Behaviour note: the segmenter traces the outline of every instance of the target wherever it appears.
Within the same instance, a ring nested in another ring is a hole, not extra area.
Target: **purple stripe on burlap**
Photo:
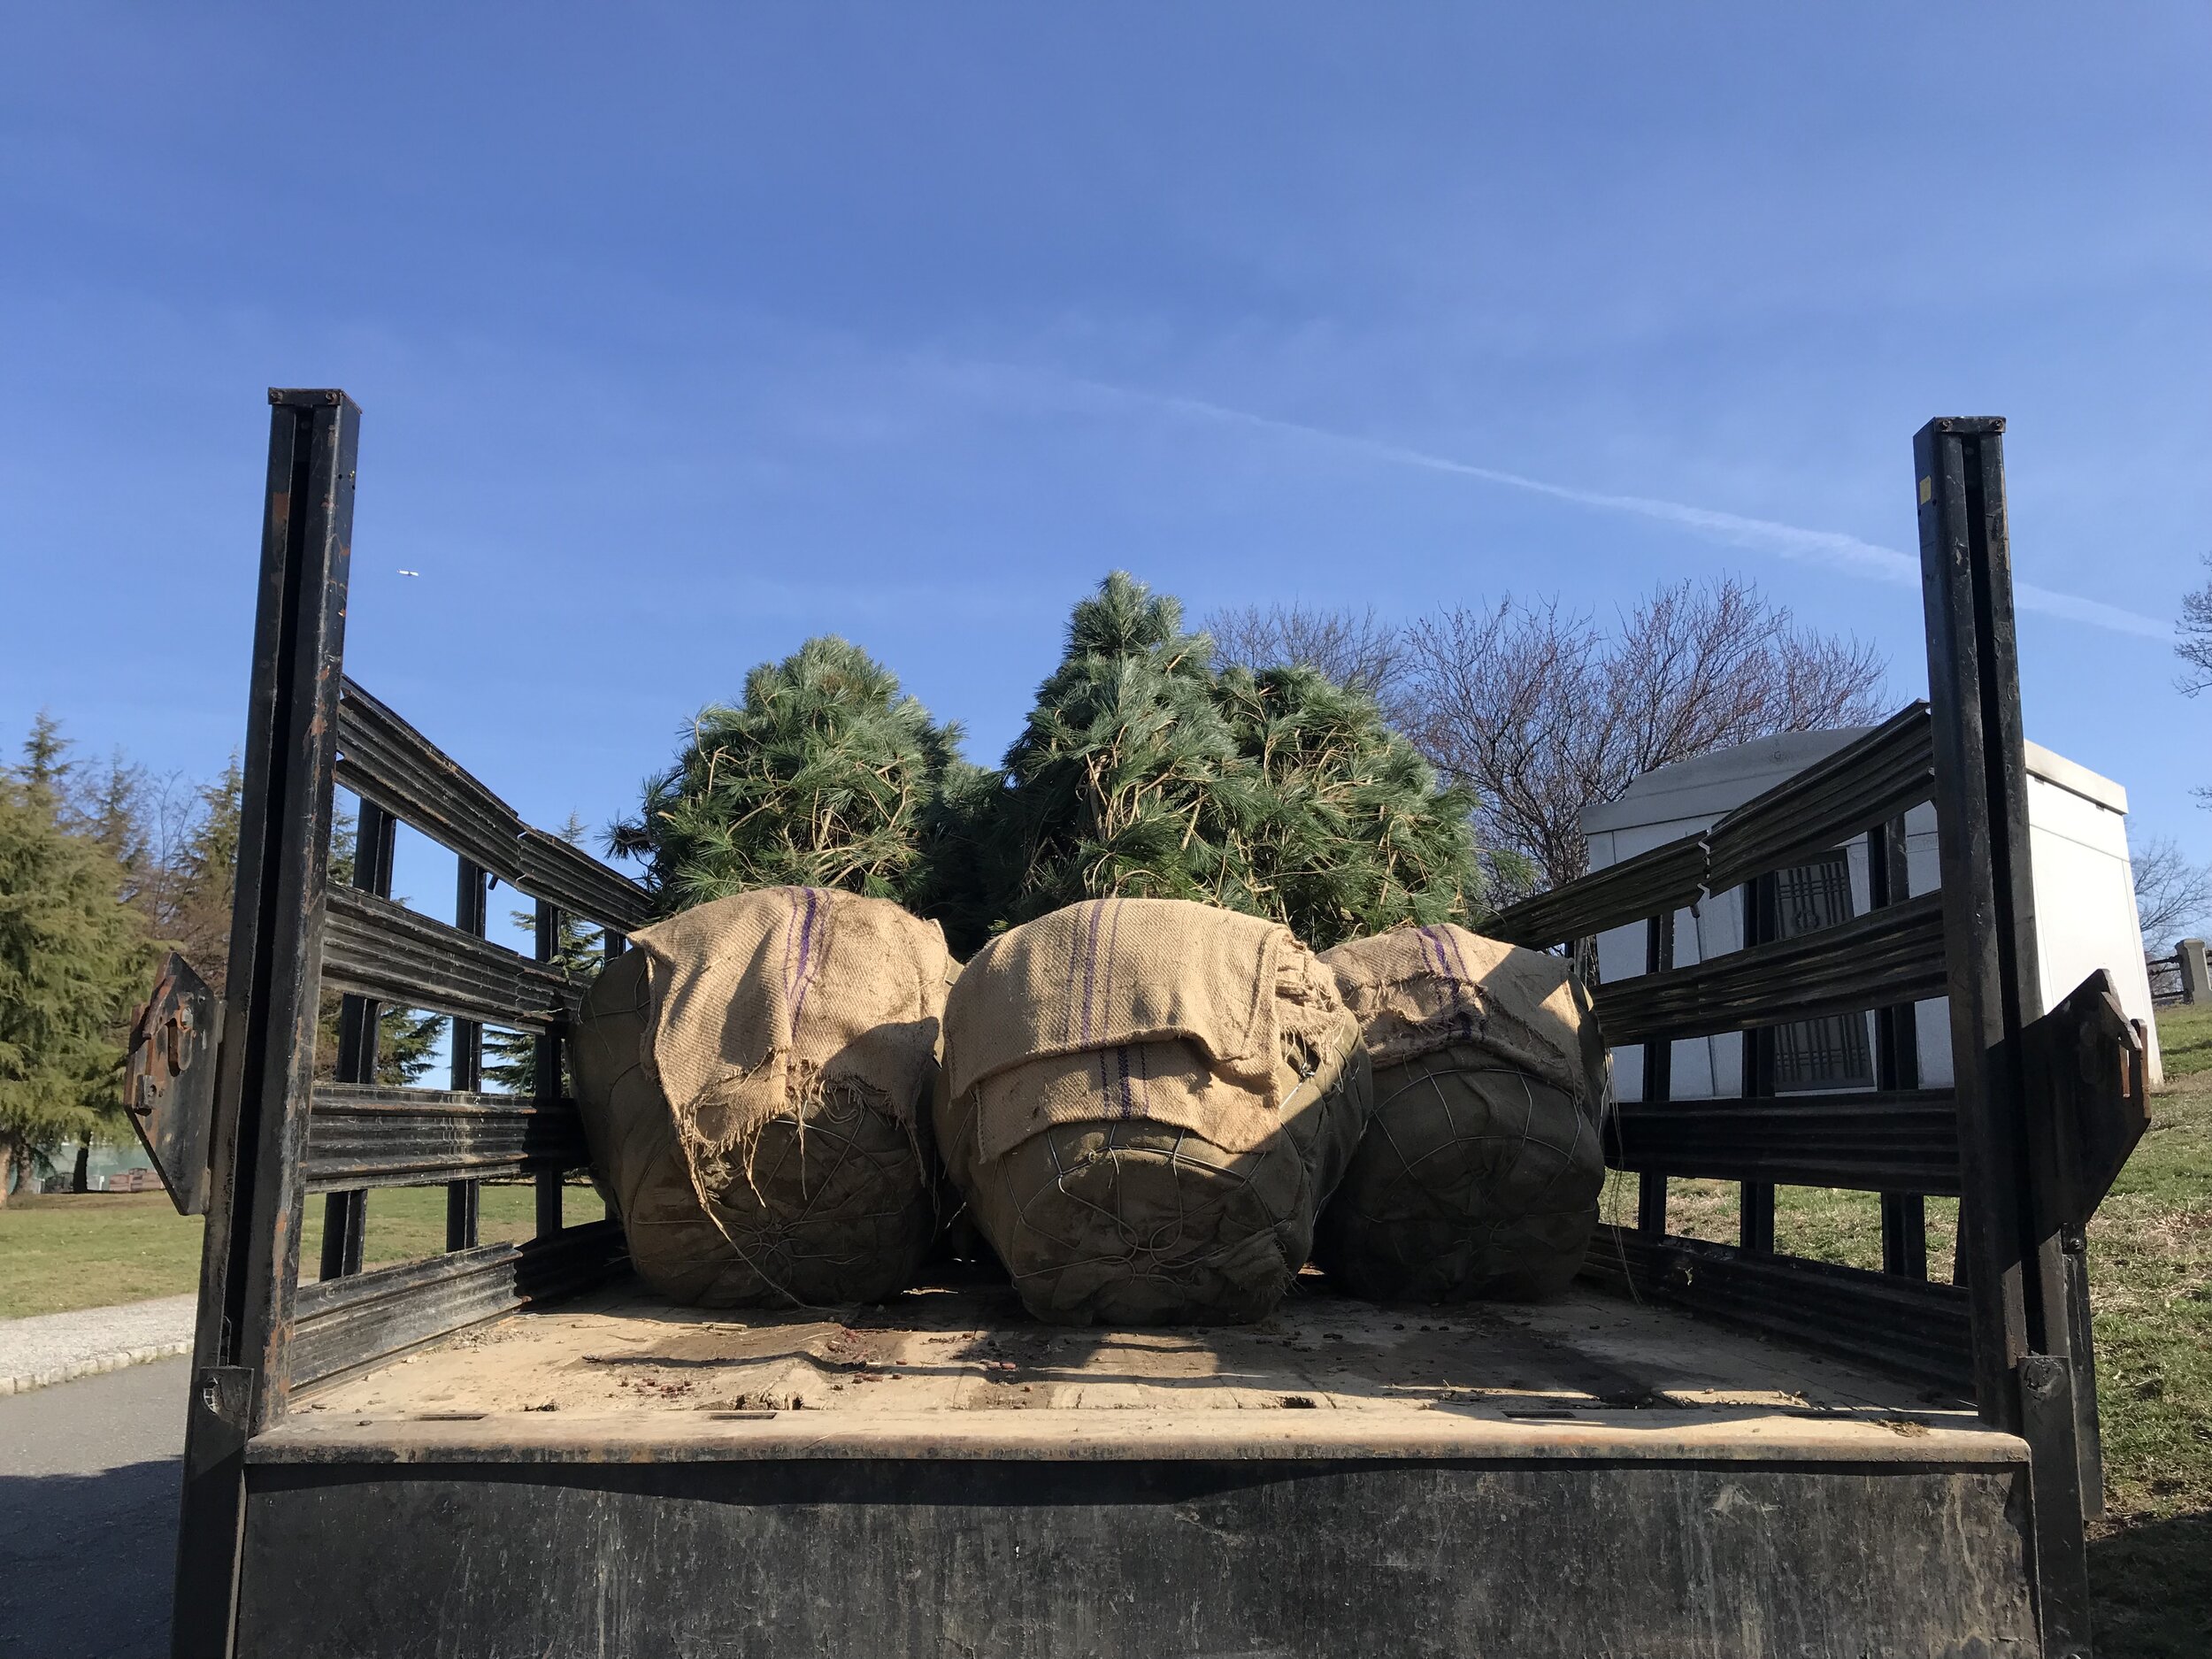
[[[1421,928],[1422,935],[1430,941],[1438,972],[1451,988],[1455,1004],[1461,999],[1460,977],[1451,958],[1448,942],[1435,926],[1430,926]]]
[[[1466,1034],[1472,1036],[1478,1021],[1485,1017],[1485,1002],[1481,988],[1467,968],[1456,935],[1447,927],[1440,930],[1450,941],[1453,957],[1459,967],[1459,982],[1464,992],[1468,1009]]]
[[[1425,963],[1452,990],[1454,1007],[1457,1007],[1459,1001],[1455,979],[1445,957],[1441,943],[1436,938],[1431,926],[1425,925],[1417,930],[1423,943]]]
[[[1474,1021],[1468,999],[1471,986],[1455,940],[1451,937],[1448,929],[1440,925],[1421,930],[1433,940],[1440,962],[1445,964],[1443,972],[1450,985],[1455,1006],[1458,1011],[1455,1023],[1461,1036],[1472,1036]]]
[[[823,896],[818,890],[807,887],[804,890],[806,907],[798,947],[797,987],[791,1011],[792,1029],[796,1032],[813,973],[818,967],[818,959],[814,956],[814,929]]]
[[[1102,988],[1100,1000],[1103,1017],[1110,1017],[1113,1009],[1113,978],[1117,964],[1118,929],[1123,902],[1118,896],[1105,901],[1112,909],[1112,918],[1108,935],[1104,956]]]
[[[1467,1034],[1467,982],[1458,968],[1458,960],[1442,927],[1428,927],[1423,930],[1436,944],[1436,960],[1445,967],[1445,985],[1451,987],[1451,1007],[1459,1010],[1450,1023],[1463,1038]]]
[[[1135,1117],[1135,1109],[1130,1087],[1131,1048],[1124,1044],[1115,1049],[1119,1076],[1119,1092],[1122,1118],[1130,1118]]]
[[[1447,925],[1437,925],[1436,932],[1440,945],[1447,949],[1460,982],[1471,987],[1471,978],[1466,967],[1463,956],[1452,929]]]
[[[1417,937],[1419,941],[1425,966],[1442,976],[1445,972],[1427,926],[1424,926],[1417,928]]]
[[[803,901],[803,888],[795,892],[787,889],[787,913],[783,939],[782,976],[786,998],[788,1003],[795,987],[793,968],[793,959],[797,933],[795,925]]]

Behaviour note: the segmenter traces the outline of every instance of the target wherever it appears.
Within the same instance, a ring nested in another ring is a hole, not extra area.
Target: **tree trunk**
[[[18,1160],[18,1148],[12,1140],[0,1138],[0,1208],[6,1208]]]
[[[88,1177],[88,1144],[80,1144],[76,1153],[70,1189],[73,1194],[83,1194],[89,1192]]]

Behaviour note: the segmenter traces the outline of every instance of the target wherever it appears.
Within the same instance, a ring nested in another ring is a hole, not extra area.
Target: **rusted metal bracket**
[[[210,1189],[209,1146],[223,1004],[184,957],[173,951],[163,964],[149,1000],[135,1011],[130,1034],[125,1103],[131,1124],[178,1211],[185,1216],[206,1213]]]
[[[2067,1235],[2086,1226],[2147,1126],[2147,1068],[2144,1037],[2123,1010],[2108,971],[2093,972],[2061,1002],[2022,1030],[2023,1080],[2030,1104],[2036,1230],[2039,1236]]]
[[[2103,1513],[2103,1466],[2087,1263],[2087,1225],[2147,1126],[2147,1047],[2144,1032],[2121,1009],[2109,974],[2100,969],[2019,1035],[2021,1083],[2030,1178],[2027,1255],[2039,1280],[2040,1317],[2030,1330],[2031,1355],[2022,1359],[2023,1428],[2044,1464],[2070,1448],[2072,1476],[2055,1486],[2047,1470],[2039,1475],[2039,1516],[2054,1491],[2087,1518]],[[2047,1410],[2034,1410],[2032,1357],[2067,1366],[2071,1432],[2062,1433]]]

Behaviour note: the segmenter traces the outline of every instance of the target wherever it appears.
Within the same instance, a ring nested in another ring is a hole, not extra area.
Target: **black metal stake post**
[[[319,1277],[330,1279],[361,1272],[365,1244],[366,1190],[358,1188],[331,1193],[326,1195]],[[376,1081],[380,1004],[373,999],[349,994],[341,998],[334,1076],[338,1082],[367,1084]],[[390,897],[398,821],[376,803],[362,800],[356,828],[353,887],[386,898]]]
[[[1883,1270],[1887,1273],[1924,1280],[1927,1278],[1925,1200],[1916,1193],[1886,1193],[1881,1195]],[[1912,1003],[1877,1010],[1874,1015],[1877,1088],[1885,1091],[1913,1090],[1920,1087],[1916,1010]],[[1868,832],[1866,839],[1870,908],[1884,908],[1910,896],[1905,822],[1901,816]]]
[[[1669,1179],[1663,1173],[1639,1173],[1637,1225],[1640,1231],[1657,1236],[1666,1233]],[[1659,1041],[1642,1045],[1642,1100],[1648,1103],[1671,1099],[1671,1041]],[[1656,972],[1674,967],[1676,913],[1671,908],[1647,921],[1646,972]]]
[[[1740,1184],[1740,1248],[1771,1254],[1775,1247],[1775,1186],[1770,1182],[1747,1181]],[[1778,918],[1773,913],[1779,904],[1777,879],[1770,874],[1747,882],[1740,889],[1743,943],[1747,948],[1779,938]],[[1741,1092],[1745,1099],[1772,1097],[1774,1094],[1774,1038],[1770,1029],[1753,1028],[1742,1033]]]
[[[613,963],[629,948],[626,936],[609,927],[602,930],[603,965]],[[611,1195],[603,1199],[603,1217],[610,1221],[620,1221],[619,1211]],[[611,1193],[611,1187],[601,1189]]]
[[[188,1415],[172,1648],[178,1659],[218,1659],[231,1653],[244,1514],[244,1451],[250,1434],[283,1409],[304,1189],[303,1167],[316,1051],[321,952],[359,411],[340,390],[272,390],[273,415],[223,1038],[219,1053],[198,1324]]]
[[[553,1102],[563,1097],[562,1045],[565,1033],[557,1020],[535,1040],[535,1097],[541,1102]],[[557,1168],[540,1171],[535,1183],[535,1234],[542,1239],[562,1231],[564,1173]],[[558,950],[560,912],[555,905],[542,899],[534,902],[535,956],[539,962],[553,962]]]
[[[479,938],[487,936],[488,873],[467,856],[457,856],[456,908],[455,926]],[[472,1093],[481,1089],[482,1024],[456,1018],[451,1023],[449,1087],[457,1093]],[[475,1180],[457,1180],[448,1184],[446,1246],[449,1252],[471,1248],[479,1242],[480,1187]]]
[[[2038,1603],[2047,1659],[2086,1655],[2089,1640],[2083,1463],[2075,1388],[2088,1386],[2070,1352],[2086,1314],[2068,1305],[2074,1292],[2057,1227],[2039,1224],[2020,1056],[2020,1030],[2042,1011],[2030,864],[2025,772],[1999,418],[1955,418],[1932,420],[1915,436],[1915,459],[1928,643],[1947,987],[1962,1172],[1962,1248],[1972,1319],[1978,1405],[1984,1418],[2029,1440]]]

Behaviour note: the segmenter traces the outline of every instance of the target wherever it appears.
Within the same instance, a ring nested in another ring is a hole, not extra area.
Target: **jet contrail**
[[[1356,435],[1254,413],[1186,396],[1143,392],[1101,381],[1082,380],[1085,388],[1213,421],[1242,426],[1316,442],[1395,465],[1460,476],[1581,505],[1675,524],[1732,545],[1759,549],[1893,584],[1918,588],[1921,574],[1919,558],[1840,533],[1824,531],[1658,499],[1613,494],[1570,487]],[[2168,641],[2173,636],[2170,624],[2119,607],[2015,580],[2015,601],[2019,608],[2130,634]]]

